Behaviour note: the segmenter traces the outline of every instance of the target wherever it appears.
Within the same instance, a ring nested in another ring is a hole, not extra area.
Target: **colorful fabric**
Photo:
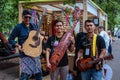
[[[58,44],[60,40],[61,39],[56,36],[54,35],[52,36],[48,39],[46,48],[50,48],[51,49],[50,56],[51,58],[52,53],[53,53],[55,48]],[[58,67],[62,67],[68,65],[68,56],[66,52],[65,53],[60,62],[58,65]],[[56,43],[56,41],[57,41],[57,42]]]
[[[27,57],[23,57],[22,59],[21,57],[21,65],[22,73],[33,74],[35,74],[41,72],[41,67],[40,60],[39,56],[38,58]]]

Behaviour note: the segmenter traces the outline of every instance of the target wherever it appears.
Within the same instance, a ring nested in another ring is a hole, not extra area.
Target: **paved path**
[[[19,80],[19,64],[18,63],[19,59],[17,58],[9,60],[2,62],[0,62],[0,80]],[[117,39],[114,43],[113,41],[112,47],[113,45],[113,51],[114,59],[113,60],[108,62],[108,63],[111,67],[113,71],[113,79],[111,80],[120,80],[120,40]],[[43,80],[50,80],[48,78],[44,78]],[[47,77],[49,77],[48,75]]]
[[[14,58],[16,59],[13,59],[5,61],[0,62],[0,80],[16,80],[19,76],[19,67],[17,66],[19,66],[18,62],[18,58]]]
[[[111,67],[113,71],[113,76],[112,80],[120,80],[120,39],[117,39],[116,41],[112,43],[113,51],[114,59],[111,61],[107,63],[111,66]]]

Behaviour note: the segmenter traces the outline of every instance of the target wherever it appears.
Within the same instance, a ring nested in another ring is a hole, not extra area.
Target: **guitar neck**
[[[112,56],[111,55],[107,55],[109,56],[106,56],[102,59],[103,58],[99,58],[90,62],[87,63],[92,64],[93,64],[103,60],[104,58],[104,60],[108,60],[112,59]]]
[[[36,33],[35,36],[37,36],[39,34],[40,28],[43,22],[44,18],[44,17],[46,14],[47,9],[45,8],[44,7],[42,18],[41,16],[41,20],[39,20],[38,28]]]
[[[43,14],[42,17],[40,21],[39,22],[38,28],[36,33],[35,36],[37,36],[39,34],[40,28],[43,22]]]
[[[101,58],[94,60],[90,62],[87,63],[92,64],[99,63],[97,62],[104,60]]]

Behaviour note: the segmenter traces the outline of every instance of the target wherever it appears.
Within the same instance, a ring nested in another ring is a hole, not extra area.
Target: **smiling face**
[[[85,30],[89,33],[93,33],[95,29],[95,26],[93,22],[86,22],[85,25]]]
[[[63,30],[63,23],[62,22],[58,22],[54,25],[56,26],[54,27],[57,33],[61,33]]]
[[[24,15],[23,18],[23,22],[27,25],[29,25],[31,19],[31,15],[27,14],[28,15]]]

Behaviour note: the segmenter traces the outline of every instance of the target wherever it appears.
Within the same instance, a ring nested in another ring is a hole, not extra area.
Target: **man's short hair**
[[[85,26],[87,22],[92,23],[94,24],[93,20],[86,20],[85,22]]]
[[[61,24],[64,25],[63,21],[59,19],[56,19],[54,22],[54,26],[59,22],[63,23]]]
[[[106,29],[102,26],[98,26],[98,28],[103,29],[105,30]]]
[[[32,15],[30,11],[28,10],[24,10],[22,14],[22,16],[28,15]]]

